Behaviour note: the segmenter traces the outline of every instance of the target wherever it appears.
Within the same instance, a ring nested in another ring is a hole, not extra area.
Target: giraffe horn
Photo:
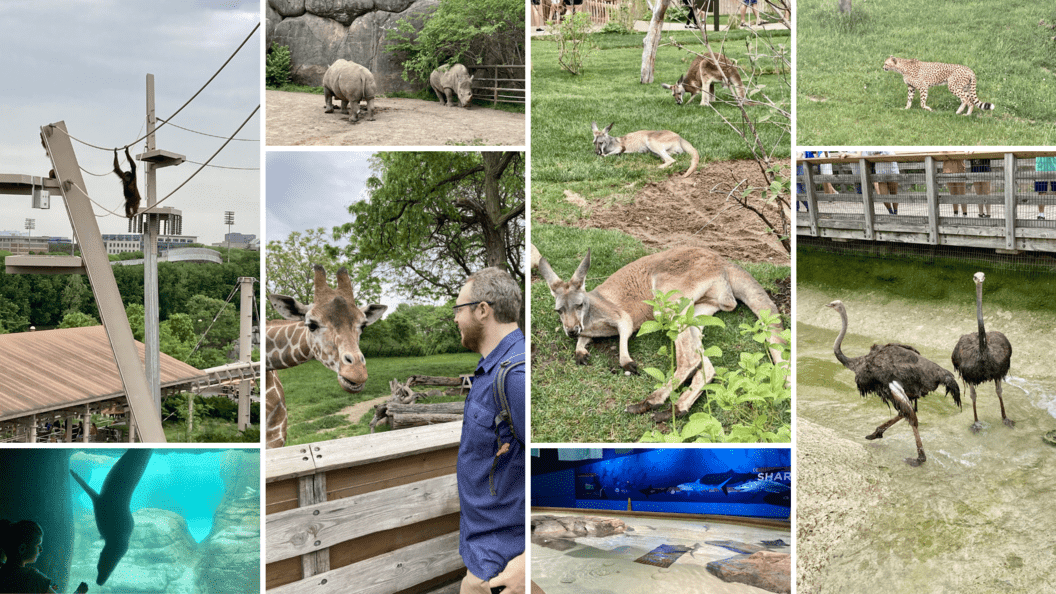
[[[354,305],[355,303],[354,293],[347,268],[343,267],[337,271],[337,292],[347,300],[350,304]]]
[[[313,265],[314,275],[314,282],[315,302],[327,302],[333,298],[334,290],[327,284],[325,268],[320,265]]]

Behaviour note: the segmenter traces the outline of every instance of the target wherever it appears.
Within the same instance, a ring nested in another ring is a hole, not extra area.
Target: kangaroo
[[[681,76],[674,85],[662,84],[662,88],[670,89],[678,105],[691,100],[697,93],[701,93],[701,105],[709,105],[714,97],[714,87],[716,82],[727,85],[738,98],[744,99],[746,91],[735,63],[723,55],[716,53],[713,60],[711,54],[704,54],[694,59],[687,74]],[[708,90],[704,91],[705,86]]]
[[[675,162],[673,155],[688,153],[692,156],[691,166],[682,177],[689,177],[697,168],[699,161],[699,155],[696,149],[687,141],[674,132],[666,130],[660,131],[641,131],[633,132],[621,137],[613,137],[608,134],[615,122],[599,131],[596,122],[592,122],[593,140],[596,154],[603,157],[615,154],[626,153],[644,153],[648,152],[659,156],[664,162],[659,168],[666,168]]]
[[[575,359],[578,364],[585,364],[589,356],[586,348],[595,337],[619,336],[620,365],[625,371],[637,373],[637,365],[628,352],[629,336],[646,321],[653,319],[653,309],[643,301],[654,299],[654,290],[665,291],[677,290],[694,301],[694,315],[712,315],[720,310],[732,311],[740,299],[758,316],[762,310],[778,311],[766,292],[749,273],[709,249],[695,247],[679,247],[644,257],[624,266],[591,291],[585,291],[584,283],[590,264],[590,249],[568,282],[562,281],[553,271],[545,257],[539,260],[539,272],[550,288],[566,335],[577,339]],[[676,371],[671,381],[641,402],[627,406],[626,412],[638,414],[664,407],[672,391],[693,376],[690,386],[676,402],[677,416],[685,415],[700,395],[704,385],[712,380],[716,372],[708,359],[700,354],[702,334],[698,328],[689,328],[676,337]],[[783,327],[778,323],[772,326],[769,342],[773,345],[785,342],[779,337]],[[775,362],[783,361],[780,349],[770,346],[769,351]],[[670,411],[658,411],[653,417],[658,421],[670,419]]]

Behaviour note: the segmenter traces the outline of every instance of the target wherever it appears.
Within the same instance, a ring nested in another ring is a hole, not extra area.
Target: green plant
[[[266,56],[266,86],[273,88],[280,87],[285,84],[290,80],[291,61],[290,50],[287,46],[275,45],[272,49],[271,53]]]
[[[668,340],[658,351],[661,356],[667,358],[668,370],[662,371],[653,367],[643,368],[645,373],[657,380],[656,389],[661,389],[671,382],[676,370],[675,342],[679,334],[692,327],[702,328],[710,326],[725,327],[725,323],[717,318],[706,315],[694,315],[693,301],[686,297],[682,297],[674,302],[675,297],[681,293],[677,289],[666,293],[656,290],[654,300],[644,301],[654,308],[654,319],[643,322],[638,332],[639,336],[659,331],[663,331]],[[683,391],[682,387],[674,387],[670,396],[673,424],[676,418],[675,404]],[[722,351],[716,345],[702,351],[703,357],[722,357]]]
[[[784,214],[789,207],[789,200],[791,188],[791,179],[788,168],[778,165],[773,165],[765,170],[765,177],[771,181],[767,187],[746,186],[739,196],[734,196],[735,200],[745,208],[755,213],[766,225],[768,233],[777,234],[786,252],[791,253],[791,221]],[[770,208],[771,212],[777,210],[779,218],[776,222],[770,220],[763,210],[752,206],[749,200],[752,194],[759,191],[766,207],[771,207],[775,201],[779,204],[777,209]]]
[[[704,389],[708,394],[708,412],[693,413],[680,432],[676,427],[668,435],[656,430],[647,431],[639,441],[672,443],[693,442],[740,442],[745,443],[790,442],[791,387],[789,383],[790,331],[786,329],[780,334],[785,343],[772,346],[782,352],[782,361],[776,364],[768,360],[763,352],[741,352],[736,369],[716,368],[716,377]],[[772,324],[779,322],[779,317],[764,310],[753,324],[741,323],[740,334],[760,343],[766,343],[770,337]],[[722,424],[712,413],[712,403],[719,408],[744,420],[730,426],[727,434]]]
[[[559,22],[554,38],[558,45],[558,64],[574,76],[580,74],[589,55],[598,47],[590,40],[590,33],[592,26],[590,15],[586,12],[579,12]]]

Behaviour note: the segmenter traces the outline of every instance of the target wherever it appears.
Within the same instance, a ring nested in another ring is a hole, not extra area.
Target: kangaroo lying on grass
[[[697,168],[699,161],[699,155],[696,149],[687,141],[674,132],[666,130],[662,131],[641,131],[633,132],[621,137],[613,137],[608,134],[615,122],[599,131],[596,122],[592,122],[593,141],[596,154],[603,157],[615,154],[628,153],[644,153],[648,152],[659,156],[664,162],[659,168],[666,168],[675,162],[673,155],[688,153],[692,156],[691,166],[682,177],[689,177]]]
[[[677,291],[694,301],[694,315],[712,315],[718,311],[733,311],[740,299],[758,316],[763,309],[776,313],[777,309],[765,291],[749,273],[709,249],[695,247],[680,247],[643,257],[624,266],[591,291],[585,291],[584,283],[590,264],[590,249],[569,281],[562,281],[553,271],[545,257],[539,259],[538,268],[541,276],[546,281],[555,300],[555,310],[559,313],[566,335],[577,339],[575,361],[585,365],[589,356],[586,348],[595,337],[619,336],[620,365],[626,371],[637,373],[637,365],[629,354],[628,344],[630,336],[647,320],[653,320],[653,309],[643,301],[654,299],[653,291]],[[675,342],[676,356],[676,371],[671,381],[641,402],[627,407],[626,412],[638,414],[664,407],[672,391],[693,376],[692,382],[676,403],[677,416],[685,415],[700,395],[704,385],[712,380],[716,372],[708,359],[700,354],[702,334],[698,328],[692,327],[679,334]],[[783,327],[778,323],[771,327],[770,345],[784,343],[780,336]],[[769,350],[775,362],[783,361],[780,349],[771,346]],[[653,415],[657,421],[668,420],[671,412],[664,410]]]

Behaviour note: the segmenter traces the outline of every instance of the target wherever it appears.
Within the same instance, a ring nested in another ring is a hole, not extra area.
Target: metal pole
[[[240,320],[239,361],[244,362],[251,362],[253,283],[254,279],[250,277],[239,277],[241,287]],[[238,431],[244,431],[250,424],[250,380],[244,379],[239,383],[238,400]]]
[[[161,411],[160,392],[160,360],[158,280],[158,260],[157,245],[159,216],[152,212],[147,214],[143,236],[144,260],[144,305],[145,315],[144,326],[145,368],[147,383],[157,411]],[[156,121],[154,105],[154,74],[147,74],[146,84],[147,100],[146,106],[147,116],[147,152],[155,149],[155,129]],[[153,207],[156,203],[156,171],[152,163],[144,162],[147,196],[147,207]]]

